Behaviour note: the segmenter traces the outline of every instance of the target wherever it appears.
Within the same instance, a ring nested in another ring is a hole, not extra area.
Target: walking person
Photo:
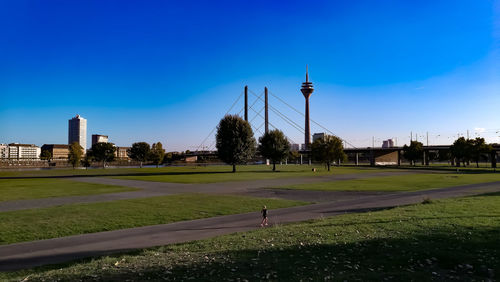
[[[267,207],[264,205],[261,211],[262,217],[262,221],[260,225],[261,227],[265,225],[266,227],[268,224],[267,211]]]

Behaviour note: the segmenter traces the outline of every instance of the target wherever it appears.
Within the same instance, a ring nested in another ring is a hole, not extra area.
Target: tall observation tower
[[[309,150],[311,142],[310,139],[311,134],[310,133],[310,128],[309,107],[309,98],[312,93],[313,93],[314,89],[312,83],[313,82],[309,82],[308,77],[308,69],[306,65],[306,81],[302,84],[301,91],[303,94],[305,98],[305,142],[304,142],[306,151],[307,150]]]

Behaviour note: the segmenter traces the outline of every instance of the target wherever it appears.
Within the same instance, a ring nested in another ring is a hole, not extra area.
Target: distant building
[[[128,149],[132,148],[130,147],[116,147],[115,155],[117,159],[125,160],[129,160],[131,158],[128,155]]]
[[[81,115],[76,115],[75,117],[69,120],[68,133],[68,143],[69,145],[75,142],[79,143],[79,145],[83,148],[85,153],[87,146],[87,142],[86,138],[87,132],[87,120],[80,116]]]
[[[325,133],[314,133],[313,136],[313,143],[318,139],[326,139],[324,138],[328,135]]]
[[[305,151],[307,149],[306,144],[301,144],[300,146],[300,150],[303,151]]]
[[[35,159],[39,159],[39,158],[41,151],[40,147],[37,146],[33,144],[24,144],[12,143],[8,145],[8,158],[10,159],[25,160],[31,159],[31,160]]]
[[[50,152],[53,160],[62,159],[68,159],[69,149],[69,145],[63,144],[44,144],[41,149],[42,151],[46,150]]]
[[[9,146],[6,144],[0,144],[0,159],[8,159],[9,157]]]
[[[97,143],[108,143],[108,137],[107,135],[103,135],[93,134],[92,137],[92,145],[96,144]]]
[[[394,141],[391,139],[387,139],[389,140],[384,140],[382,146],[382,148],[390,148],[394,147]]]
[[[300,145],[298,144],[291,144],[290,150],[293,151],[299,151],[300,147]]]

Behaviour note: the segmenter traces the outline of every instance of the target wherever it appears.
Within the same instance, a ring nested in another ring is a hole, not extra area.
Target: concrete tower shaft
[[[314,90],[312,82],[309,82],[308,75],[308,69],[306,65],[306,81],[302,84],[301,91],[305,98],[305,137],[304,142],[306,150],[309,150],[311,142],[310,137],[311,136],[310,131],[310,127],[309,106],[309,98],[313,92]]]

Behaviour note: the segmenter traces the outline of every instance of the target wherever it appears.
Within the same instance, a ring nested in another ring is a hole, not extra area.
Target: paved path
[[[92,256],[104,255],[129,250],[138,249],[207,238],[239,231],[246,231],[259,228],[260,216],[258,212],[225,216],[167,224],[72,236],[60,238],[0,246],[0,270],[4,271],[27,268],[41,265],[59,263]],[[270,211],[270,220],[271,224],[294,222],[353,212],[357,212],[421,202],[426,196],[433,199],[463,196],[492,192],[500,192],[500,182],[494,182],[423,191],[378,195],[333,203],[329,202],[305,206],[274,210]]]
[[[59,197],[12,201],[0,202],[0,212],[39,208],[70,204],[83,203],[92,203],[128,199],[151,197],[183,193],[208,193],[231,194],[247,194],[262,188],[296,184],[302,184],[318,182],[349,180],[376,177],[401,175],[415,173],[407,171],[395,171],[391,172],[372,172],[353,174],[345,174],[291,178],[266,179],[262,180],[230,182],[226,182],[203,184],[189,184],[158,182],[108,178],[102,177],[74,177],[70,180],[81,182],[125,186],[129,187],[140,188],[140,191],[124,192],[81,196]],[[312,198],[310,197],[301,200],[310,201],[316,201],[313,199],[322,199],[319,197]],[[288,192],[285,194],[291,194],[300,195],[301,192],[298,190],[294,192]],[[338,197],[331,194],[330,198]]]

